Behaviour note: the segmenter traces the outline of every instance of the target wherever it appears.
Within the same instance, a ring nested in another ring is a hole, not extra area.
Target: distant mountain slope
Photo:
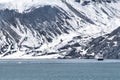
[[[1,5],[0,12],[0,57],[3,58],[57,58],[59,57],[64,58],[77,58],[82,56],[86,54],[91,54],[95,53],[96,54],[102,51],[104,54],[106,58],[118,58],[119,50],[119,34],[118,36],[119,31],[115,31],[119,29],[120,23],[119,24],[120,18],[120,11],[119,4],[120,6],[120,1],[114,0],[108,1],[104,1],[100,0],[99,2],[95,0],[83,0],[79,2],[80,1],[70,0],[50,0],[52,1],[44,0],[22,0],[18,1],[12,0],[13,1],[5,2],[0,2],[0,7]],[[110,41],[107,39],[114,36],[117,36],[116,40],[112,40]],[[113,44],[109,49],[107,43]],[[107,48],[108,49],[102,50],[105,48]],[[111,36],[110,35],[114,34],[115,35]],[[100,41],[103,40],[105,41]]]
[[[112,60],[112,58],[116,59],[120,58],[120,27],[118,28],[109,34],[105,35],[106,36],[101,36],[92,40],[87,47],[88,51],[86,52],[90,54],[92,53],[96,53],[95,54],[101,53],[100,52],[104,54],[105,58],[111,58]]]

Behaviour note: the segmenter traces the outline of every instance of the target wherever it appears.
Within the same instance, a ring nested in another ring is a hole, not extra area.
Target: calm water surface
[[[0,63],[0,80],[120,80],[120,60],[106,60],[102,61],[92,60],[81,60],[77,59],[63,60],[58,60],[52,59],[54,60],[1,60]]]

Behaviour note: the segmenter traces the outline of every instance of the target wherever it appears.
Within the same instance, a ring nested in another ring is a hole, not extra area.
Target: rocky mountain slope
[[[14,1],[16,0],[12,0],[8,1],[1,1],[0,4],[1,8],[0,9],[0,57],[3,58],[59,58],[57,57],[64,58],[78,58],[85,57],[86,54],[92,54],[90,55],[96,54],[102,52],[106,58],[119,58],[119,50],[119,41],[120,11],[119,4],[120,6],[120,1],[118,0],[64,0],[20,0]]]

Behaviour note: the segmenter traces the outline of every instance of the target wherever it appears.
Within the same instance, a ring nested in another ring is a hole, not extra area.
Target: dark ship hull
[[[101,58],[96,59],[99,61],[103,61],[105,59]]]

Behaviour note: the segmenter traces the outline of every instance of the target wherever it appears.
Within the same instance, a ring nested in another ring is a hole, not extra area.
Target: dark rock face
[[[91,2],[89,1],[95,2],[99,2],[100,3],[105,2],[109,3],[113,2],[117,2],[119,0],[83,0],[84,4],[85,2],[85,4]],[[81,2],[82,0],[74,0],[77,2]]]
[[[22,25],[26,27],[24,28],[28,28],[32,30],[33,29],[38,32],[41,33],[37,35],[42,35],[47,37],[45,38],[50,42],[53,40],[49,37],[53,35],[50,33],[54,33],[55,36],[60,35],[62,32],[67,33],[68,33],[67,29],[66,28],[70,27],[69,23],[68,22],[68,26],[64,26],[65,23],[67,23],[67,21],[63,21],[63,19],[68,20],[66,19],[70,19],[65,11],[59,8],[57,8],[49,6],[44,6],[46,7],[42,7],[35,9],[33,9],[33,11],[26,13],[22,13],[22,14],[17,12],[13,10],[7,10],[9,9],[3,10],[1,10],[0,13],[0,23],[2,30],[4,30],[8,31],[11,35],[11,36],[15,36],[12,38],[17,38],[14,40],[18,41],[20,37],[19,34],[18,34],[10,28],[10,25],[13,25],[15,28],[18,24],[16,19],[20,19],[19,20],[21,24]],[[51,25],[50,26],[46,26],[47,23],[47,25]],[[58,29],[59,27],[61,30],[61,31]],[[59,11],[61,10],[64,12]],[[47,34],[49,36],[46,36]],[[46,24],[45,23],[46,21]],[[63,26],[65,27],[62,27]]]
[[[107,3],[116,2],[120,0],[92,0],[93,2],[97,2],[101,3],[106,2]]]
[[[97,54],[101,52],[102,53],[103,53],[105,58],[116,59],[120,58],[120,26],[119,28],[115,30],[111,33],[104,36],[101,36],[92,40],[89,44],[87,48],[88,49],[87,53],[89,54],[93,53]]]
[[[18,13],[18,12],[14,10],[10,10],[6,9],[4,10],[0,10],[0,31],[3,35],[1,36],[5,36],[5,38],[4,40],[0,39],[2,40],[0,41],[4,41],[1,46],[0,48],[1,54],[6,52],[6,54],[11,54],[7,52],[11,51],[11,48],[15,49],[14,45],[17,44],[17,48],[18,47],[21,48],[22,46],[30,49],[30,47],[25,45],[18,44],[20,41],[22,37],[18,32],[25,34],[27,34],[29,29],[30,32],[31,30],[32,35],[37,38],[38,38],[38,42],[41,43],[40,45],[42,45],[45,41],[48,42],[52,42],[52,39],[56,36],[58,36],[64,33],[68,34],[70,32],[68,31],[73,29],[72,27],[67,20],[70,20],[69,14],[65,11],[59,7],[52,7],[48,5],[45,5],[47,6],[36,8],[32,8],[30,12],[28,11],[27,13],[27,11],[23,13]],[[28,39],[29,36],[25,36],[27,37],[24,40],[24,41]],[[9,51],[7,51],[9,47],[11,47],[9,50]],[[41,42],[39,39],[43,40],[42,41],[42,43]],[[13,30],[16,29],[20,31]],[[13,27],[13,28],[11,27],[12,25]]]
[[[75,1],[80,3],[81,0],[75,0]]]

